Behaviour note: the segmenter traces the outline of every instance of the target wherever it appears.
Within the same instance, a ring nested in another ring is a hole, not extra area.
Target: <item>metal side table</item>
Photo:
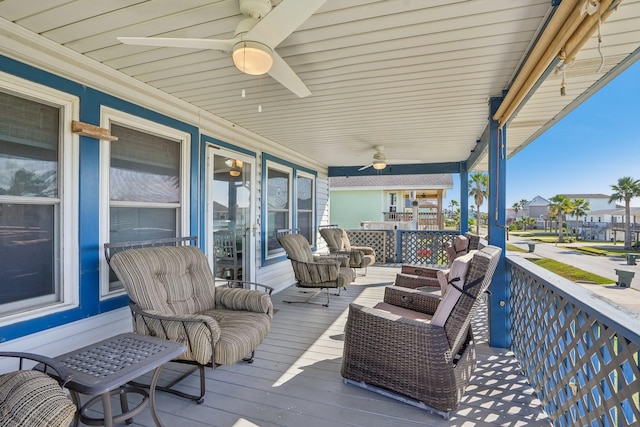
[[[180,343],[132,333],[124,333],[54,358],[71,370],[72,378],[65,385],[71,392],[73,400],[79,409],[75,421],[76,427],[79,420],[88,425],[102,425],[110,427],[123,421],[131,422],[132,417],[140,412],[149,404],[152,417],[157,427],[162,426],[156,412],[155,401],[155,388],[161,371],[164,364],[185,352],[185,347]],[[127,386],[127,383],[155,369],[148,392],[140,387]],[[94,418],[87,415],[88,410],[100,400],[102,401],[104,418]],[[119,394],[122,413],[114,417],[112,409],[111,395]],[[135,408],[129,409],[127,398],[128,393],[138,394],[142,396],[142,400]],[[94,397],[82,406],[78,393]]]

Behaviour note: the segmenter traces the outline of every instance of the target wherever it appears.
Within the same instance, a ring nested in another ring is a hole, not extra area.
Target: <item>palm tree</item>
[[[518,212],[519,210],[523,210],[523,217],[524,215],[524,206],[529,202],[525,199],[521,199],[519,202],[515,202],[512,206],[512,207],[514,210],[516,215],[516,219],[518,219]]]
[[[480,234],[479,230],[481,217],[480,212],[480,208],[484,201],[484,198],[488,196],[488,175],[481,173],[475,173],[470,175],[470,185],[469,196],[473,197],[477,208],[476,223],[476,234]]]
[[[449,218],[452,218],[455,213],[455,208],[459,205],[457,201],[455,200],[451,200],[449,204]]]
[[[521,207],[520,202],[516,202],[512,205],[513,211],[514,209],[516,220],[518,217],[518,211],[519,211]]]
[[[640,196],[640,180],[635,180],[630,177],[618,178],[618,183],[610,186],[614,193],[609,197],[609,202],[625,200],[625,216],[624,231],[625,229],[624,245],[625,249],[631,249],[630,214],[630,202],[632,198]]]
[[[526,217],[526,222],[523,217],[523,220],[527,226],[528,224],[533,230],[533,228],[536,224],[538,219],[530,217]]]
[[[583,199],[572,199],[572,207],[568,213],[575,216],[575,235],[577,241],[578,227],[578,223],[579,217],[584,216],[588,213],[590,206],[590,202]]]
[[[551,217],[556,217],[558,222],[558,242],[564,242],[563,225],[563,218],[565,214],[571,209],[571,202],[566,196],[558,194],[549,199],[551,203],[549,206],[549,213]]]

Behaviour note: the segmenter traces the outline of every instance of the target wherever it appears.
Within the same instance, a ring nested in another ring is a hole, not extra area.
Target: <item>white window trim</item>
[[[298,170],[297,169],[295,179],[301,178],[310,179],[312,184],[311,195],[311,217],[312,219],[311,230],[313,238],[312,245],[315,246],[317,237],[316,228],[317,230],[316,223],[317,220],[316,215],[317,215],[316,210],[316,176],[313,174]],[[297,203],[297,192],[298,188],[296,183],[296,204],[295,208],[296,221],[300,209]]]
[[[288,221],[289,227],[292,227],[293,221],[293,196],[293,180],[295,179],[292,168],[270,160],[266,160],[266,166],[265,189],[266,210],[265,214],[265,220],[268,221],[269,206],[268,205],[269,190],[268,187],[269,171],[270,169],[285,173],[289,176],[288,185]],[[284,250],[274,252],[276,253],[269,254],[268,245],[268,238],[266,235],[263,241],[263,247],[265,260],[282,257],[281,256],[285,253]],[[266,224],[266,232],[270,231],[268,222]]]
[[[101,127],[110,129],[111,123],[123,125],[141,131],[178,141],[180,145],[180,206],[178,210],[179,220],[179,231],[182,236],[189,236],[190,204],[190,168],[191,134],[111,108],[101,106]],[[110,208],[109,185],[110,163],[110,141],[101,141],[100,152],[100,212],[99,226],[100,230],[100,247],[109,242]],[[100,264],[100,299],[102,300],[119,296],[125,293],[124,289],[109,291],[109,268],[101,249]],[[158,203],[157,208],[167,205],[174,208],[176,204],[168,204]],[[128,202],[120,202],[118,206],[126,206]],[[131,202],[132,207],[138,205]]]
[[[61,144],[59,161],[60,173],[59,194],[60,212],[59,233],[56,237],[55,249],[61,260],[57,267],[62,269],[59,274],[60,286],[60,301],[23,312],[18,312],[0,317],[0,327],[20,321],[24,321],[63,311],[79,305],[79,287],[78,216],[79,148],[79,137],[71,132],[72,120],[78,120],[80,103],[78,97],[4,73],[0,71],[0,87],[19,96],[30,98],[35,101],[61,108],[63,113],[61,135]],[[7,198],[2,197],[3,202],[37,203],[42,205],[42,199],[21,197]]]

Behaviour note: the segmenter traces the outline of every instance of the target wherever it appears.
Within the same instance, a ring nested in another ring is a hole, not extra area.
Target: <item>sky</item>
[[[539,195],[547,199],[557,194],[612,194],[611,185],[616,184],[619,178],[627,176],[640,180],[640,61],[638,61],[514,156],[506,161],[506,207],[510,208],[513,204],[523,199],[530,200]],[[459,176],[454,174],[454,188],[448,192],[443,205],[448,206],[450,200],[460,200]],[[631,206],[640,206],[640,197],[631,200]],[[481,208],[486,211],[486,201]],[[570,92],[570,81],[566,89]]]

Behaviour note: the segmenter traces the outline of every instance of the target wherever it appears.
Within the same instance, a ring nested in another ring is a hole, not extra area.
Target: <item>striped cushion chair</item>
[[[68,427],[74,419],[76,412],[76,407],[63,391],[59,383],[46,373],[34,370],[17,370],[0,375],[0,426],[57,427]],[[29,353],[1,352],[0,357],[8,357],[20,359],[20,367],[24,359],[40,362],[42,367],[55,371],[56,376],[62,382],[69,379],[70,375],[65,367],[46,357]]]
[[[110,265],[131,299],[130,306],[133,316],[133,327],[135,332],[176,341],[185,345],[187,350],[177,361],[193,364],[199,368],[201,380],[200,395],[188,395],[171,387],[164,390],[201,403],[205,393],[204,368],[233,364],[241,360],[252,362],[255,350],[267,336],[273,314],[272,302],[268,293],[257,290],[216,287],[213,275],[205,255],[196,246],[161,246],[139,249],[129,249],[115,254],[110,260]]]

